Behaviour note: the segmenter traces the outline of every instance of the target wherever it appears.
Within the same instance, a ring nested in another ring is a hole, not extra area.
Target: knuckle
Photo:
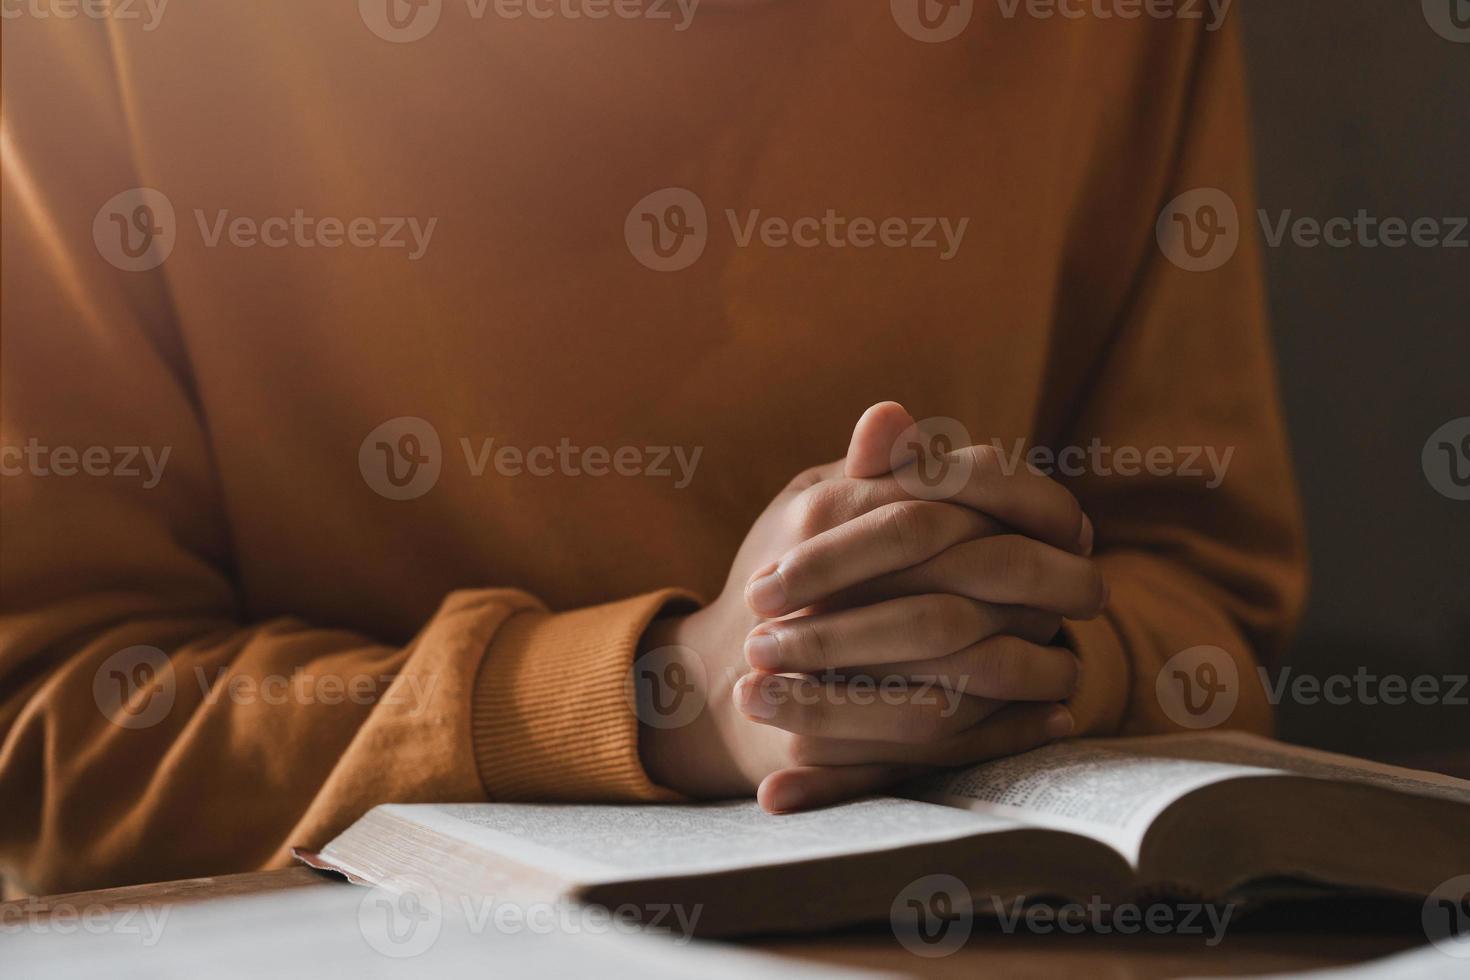
[[[833,664],[833,639],[828,628],[820,622],[805,617],[789,622],[790,635],[794,642],[791,649],[793,664],[809,668],[823,668]]]
[[[795,516],[796,530],[803,539],[809,539],[841,522],[837,518],[840,509],[843,492],[841,482],[833,480],[815,484],[802,491],[796,501]]]
[[[791,721],[789,728],[793,732],[815,738],[827,738],[833,723],[826,705],[827,699],[822,696],[822,684],[813,678],[800,678],[792,682],[786,710]]]
[[[821,468],[813,466],[801,471],[788,482],[785,491],[793,493],[800,493],[822,482]]]
[[[1003,469],[998,448],[992,444],[984,443],[974,445],[969,448],[969,452],[972,468],[972,479],[981,482],[991,480],[1003,475]]]
[[[881,517],[882,523],[894,552],[905,566],[914,564],[927,557],[933,534],[931,511],[914,501],[902,501],[884,507]]]
[[[994,539],[995,559],[998,573],[1007,581],[1023,589],[1029,589],[1038,583],[1040,569],[1037,551],[1031,540],[1017,535],[1005,535]]]

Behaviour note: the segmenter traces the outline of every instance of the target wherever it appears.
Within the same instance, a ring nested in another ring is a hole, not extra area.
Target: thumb
[[[823,807],[879,792],[887,787],[913,777],[923,770],[918,767],[887,765],[845,765],[827,767],[809,766],[781,770],[766,776],[757,788],[757,800],[767,813],[779,814]]]
[[[845,462],[844,475],[850,478],[872,478],[890,473],[893,469],[892,451],[904,431],[915,424],[914,419],[899,403],[889,401],[875,404],[864,412],[854,429]]]

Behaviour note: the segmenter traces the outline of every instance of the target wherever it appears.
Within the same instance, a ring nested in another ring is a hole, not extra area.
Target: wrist
[[[675,703],[669,698],[660,705],[644,701],[654,693],[650,688],[640,692],[639,755],[648,777],[658,785],[694,798],[722,798],[749,793],[728,750],[719,720],[720,709],[728,704],[734,679],[715,650],[721,631],[715,627],[716,612],[708,607],[688,615],[654,621],[641,638],[637,653],[641,665],[647,663],[656,673],[645,680],[670,691],[675,683],[682,685],[681,697],[685,699],[672,713],[658,710]]]

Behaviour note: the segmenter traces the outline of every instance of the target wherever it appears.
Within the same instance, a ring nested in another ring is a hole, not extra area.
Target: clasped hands
[[[654,622],[641,641],[640,652],[678,661],[704,706],[686,724],[642,726],[639,752],[653,781],[698,799],[756,794],[765,810],[782,812],[816,807],[873,792],[930,767],[958,766],[1025,751],[1069,734],[1075,723],[1064,705],[1078,682],[1078,660],[1056,642],[1063,618],[1092,619],[1107,605],[1108,587],[1092,555],[1094,528],[1070,491],[1022,464],[1008,470],[992,446],[956,447],[940,458],[917,459],[903,448],[917,430],[903,407],[889,401],[870,408],[856,425],[847,457],[800,474],[775,498],[750,529],[719,598],[693,614]],[[943,499],[922,499],[909,467],[957,467],[964,476]]]

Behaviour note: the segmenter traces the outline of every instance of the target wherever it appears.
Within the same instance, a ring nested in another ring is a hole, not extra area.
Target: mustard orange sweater
[[[1113,598],[1104,618],[1066,628],[1085,669],[1073,709],[1090,734],[1168,729],[1154,686],[1162,662],[1200,644],[1228,650],[1246,683],[1231,725],[1269,727],[1253,665],[1276,651],[1303,597],[1303,550],[1251,235],[1220,268],[1189,272],[1164,256],[1154,231],[1163,204],[1192,188],[1221,188],[1248,218],[1253,204],[1238,32],[1187,21],[1034,20],[983,4],[956,39],[928,44],[900,30],[886,0],[793,0],[700,12],[687,30],[658,20],[510,20],[450,2],[424,37],[355,3],[171,4],[160,23],[25,18],[6,22],[3,119],[3,617],[0,621],[0,869],[19,886],[45,892],[280,865],[293,845],[318,845],[377,802],[506,799],[625,801],[659,797],[641,767],[622,680],[642,630],[674,600],[715,594],[750,523],[792,474],[840,455],[861,409],[884,398],[961,422],[976,442],[1171,451],[1179,473],[1154,473],[1109,455],[1062,475],[1095,521]],[[1201,448],[1230,463],[1216,487]]]

